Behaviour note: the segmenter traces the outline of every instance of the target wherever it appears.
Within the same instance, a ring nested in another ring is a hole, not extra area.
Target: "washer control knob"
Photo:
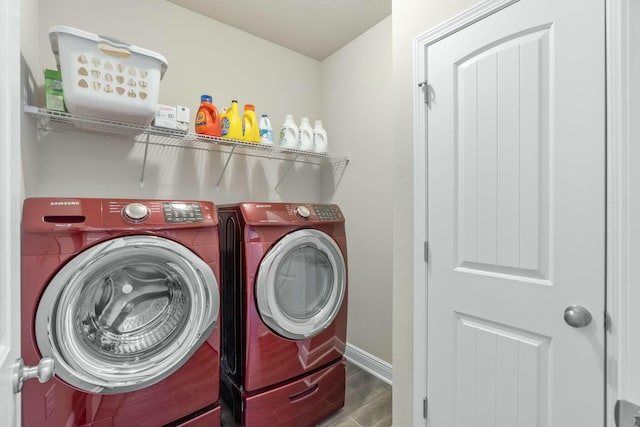
[[[305,206],[301,206],[303,205],[296,207],[295,211],[297,215],[304,219],[306,219],[310,217],[311,213],[309,209]]]
[[[123,210],[123,218],[128,221],[136,223],[140,222],[146,219],[149,215],[149,210],[144,204],[140,203],[131,203],[126,206]]]

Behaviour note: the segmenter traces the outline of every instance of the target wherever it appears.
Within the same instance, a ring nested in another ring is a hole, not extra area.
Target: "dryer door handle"
[[[27,379],[37,378],[41,384],[47,382],[53,378],[55,370],[55,362],[53,358],[47,357],[42,358],[36,366],[25,366],[22,358],[20,357],[16,359],[14,364],[13,387],[14,394],[20,393],[23,384]]]

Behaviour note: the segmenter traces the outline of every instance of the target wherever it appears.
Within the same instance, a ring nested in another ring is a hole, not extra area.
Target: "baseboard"
[[[346,345],[345,356],[347,360],[373,375],[390,385],[392,385],[392,365],[351,344],[347,343]]]

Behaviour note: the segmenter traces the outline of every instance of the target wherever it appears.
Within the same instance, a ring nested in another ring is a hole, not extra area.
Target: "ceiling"
[[[225,24],[231,26],[315,59],[323,60],[391,14],[391,0],[225,0],[169,0],[170,2]]]

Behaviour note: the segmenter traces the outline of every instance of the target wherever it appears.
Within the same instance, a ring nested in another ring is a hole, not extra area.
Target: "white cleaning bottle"
[[[303,117],[301,120],[301,123],[299,127],[299,149],[307,151],[314,151],[313,130],[311,126],[307,117]]]
[[[280,147],[288,149],[297,149],[299,145],[298,134],[299,133],[297,125],[295,123],[291,114],[287,114],[285,117],[285,121],[281,127],[280,132],[280,142],[279,140]]]
[[[318,153],[326,153],[328,150],[328,143],[326,130],[323,128],[321,120],[316,120],[313,131],[314,150]]]
[[[274,142],[273,139],[273,131],[271,122],[267,114],[262,114],[261,118],[259,123],[260,137],[261,144],[266,145],[272,146]]]

